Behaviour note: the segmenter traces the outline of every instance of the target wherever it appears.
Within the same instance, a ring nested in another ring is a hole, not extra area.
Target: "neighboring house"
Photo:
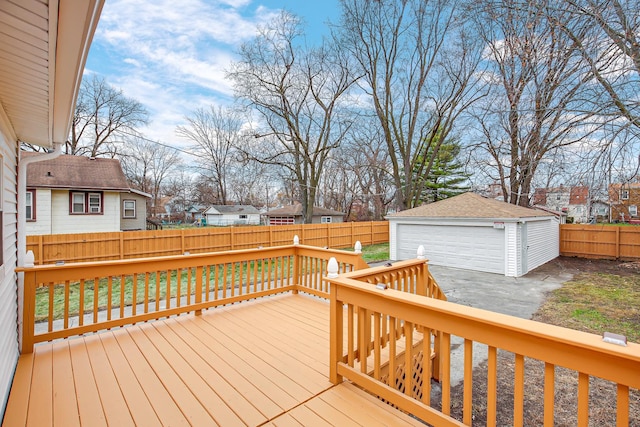
[[[216,205],[208,207],[203,213],[206,219],[206,225],[222,226],[235,225],[260,225],[260,212],[255,207],[248,205]]]
[[[541,206],[553,211],[563,212],[567,214],[568,222],[581,223],[585,223],[589,221],[590,217],[589,211],[590,207],[589,190],[587,186],[561,186],[550,188],[539,188],[535,190],[532,204],[534,207]]]
[[[304,221],[301,204],[295,204],[268,211],[265,215],[268,220],[268,225],[277,225],[300,224],[304,223]],[[314,207],[313,209],[312,224],[329,223],[341,223],[344,219],[344,213],[324,208]]]
[[[29,166],[27,173],[26,212],[26,235],[58,234],[88,232],[103,232],[127,230],[144,230],[146,226],[146,200],[151,195],[130,189],[118,159],[95,158],[67,155],[61,155],[54,159],[39,161]],[[41,153],[25,152],[22,157],[36,159]]]
[[[207,208],[199,205],[193,205],[185,209],[186,219],[187,222],[200,222],[204,217],[204,212]]]
[[[591,200],[591,213],[590,220],[596,222],[600,223],[605,222],[610,222],[609,214],[610,210],[610,204],[607,202],[599,200]]]
[[[0,59],[0,155],[0,240],[3,244],[0,253],[0,417],[4,413],[8,395],[16,367],[22,338],[22,326],[23,292],[23,277],[15,272],[16,266],[24,266],[26,250],[25,216],[26,212],[26,172],[36,164],[20,150],[20,142],[56,150],[47,157],[57,156],[68,137],[86,58],[104,1],[73,1],[50,0],[42,1],[15,2],[0,1],[0,14],[3,18],[0,40],[2,51]]]
[[[396,213],[387,217],[389,221],[390,256],[392,260],[415,259],[418,247],[423,246],[424,255],[430,264],[502,274],[513,277],[518,277],[559,256],[559,222],[557,217],[548,213],[507,203],[468,192],[451,198]]]
[[[611,184],[609,187],[609,195],[611,206],[611,221],[634,222],[640,219],[640,214],[639,210],[640,204],[640,182],[632,182],[623,184],[619,183]]]
[[[151,199],[150,213],[149,211],[151,217],[155,218],[171,220],[171,215],[177,212],[171,212],[169,205],[171,201],[171,197],[167,196],[159,196],[155,202]]]

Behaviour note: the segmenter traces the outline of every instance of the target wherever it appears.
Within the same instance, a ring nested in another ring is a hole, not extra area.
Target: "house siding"
[[[135,193],[121,193],[120,198],[120,229],[123,231],[142,230],[146,230],[146,197],[140,195]],[[136,218],[124,218],[124,200],[136,200]]]
[[[35,190],[35,213],[36,221],[27,221],[26,226],[26,235],[42,235],[51,234],[52,227],[51,220],[51,190],[49,189],[39,188]]]
[[[52,234],[82,233],[87,232],[108,232],[120,230],[120,193],[114,192],[103,192],[103,214],[73,215],[69,214],[69,190],[60,191],[54,190],[52,194]]]
[[[17,262],[17,144],[12,142],[7,136],[8,134],[0,122],[0,153],[2,157],[2,203],[3,213],[2,240],[3,262],[0,268],[0,382],[0,413],[4,413],[12,380],[19,354],[18,342],[17,305],[17,280],[15,270]]]
[[[243,215],[247,215],[247,219],[240,219],[239,216],[240,214],[207,214],[207,225],[218,225],[222,226],[233,225],[259,225],[260,221],[260,214],[242,214]]]

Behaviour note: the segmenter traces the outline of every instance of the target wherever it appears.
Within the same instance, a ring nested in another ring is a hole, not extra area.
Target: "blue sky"
[[[305,1],[283,0],[155,0],[106,0],[87,62],[85,73],[95,73],[106,78],[107,82],[123,91],[125,95],[140,101],[150,111],[150,125],[142,130],[146,137],[176,146],[186,145],[185,141],[175,135],[175,126],[184,123],[184,117],[197,108],[213,104],[222,105],[232,102],[232,86],[225,78],[225,71],[236,57],[234,53],[241,44],[251,39],[257,26],[268,21],[284,8],[303,18],[307,25],[307,39],[313,43],[329,32],[326,22],[330,19],[336,21],[339,17],[338,0],[311,0]]]

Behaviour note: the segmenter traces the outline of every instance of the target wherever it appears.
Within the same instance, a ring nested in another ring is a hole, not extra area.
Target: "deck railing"
[[[37,343],[190,312],[200,313],[203,309],[288,291],[301,291],[329,298],[327,282],[322,279],[323,269],[330,257],[339,259],[340,272],[348,272],[367,267],[359,253],[299,245],[284,246],[213,253],[112,261],[37,266],[17,269],[24,274],[24,296],[22,352],[29,353]]]
[[[616,384],[616,391],[611,398],[615,403],[616,419],[619,426],[629,425],[629,389],[640,389],[640,344],[629,343],[626,347],[604,342],[600,336],[500,314],[387,288],[370,286],[366,270],[329,279],[331,292],[331,343],[330,380],[337,385],[346,378],[393,405],[433,425],[471,425],[473,403],[472,394],[473,354],[479,342],[488,350],[487,425],[496,425],[498,361],[498,349],[513,353],[515,358],[513,423],[516,427],[524,424],[525,358],[544,361],[544,426],[554,426],[555,386],[555,367],[564,367],[577,372],[577,396],[578,426],[589,425],[589,377],[598,377]],[[451,417],[451,378],[452,362],[450,354],[452,336],[464,338],[464,361],[454,368],[464,371],[463,414],[461,422]],[[441,335],[440,361],[431,363],[424,359],[416,363],[415,354],[432,352],[432,339],[435,330]],[[441,393],[438,402],[431,402],[430,375],[439,364]],[[404,372],[399,372],[395,366],[400,362],[404,362]],[[385,330],[385,323],[396,326]],[[385,376],[384,366],[389,367]]]

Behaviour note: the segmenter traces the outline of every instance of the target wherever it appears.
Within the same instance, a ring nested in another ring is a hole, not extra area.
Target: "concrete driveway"
[[[524,276],[517,278],[491,273],[487,273],[439,266],[429,265],[429,269],[450,302],[456,303],[528,319],[535,313],[543,301],[546,293],[558,288],[566,281],[571,280],[574,275],[570,272],[549,271],[543,267],[535,270]]]

